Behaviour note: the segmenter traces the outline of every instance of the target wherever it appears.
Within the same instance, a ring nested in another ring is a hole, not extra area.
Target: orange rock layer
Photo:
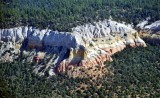
[[[107,51],[107,54],[101,54],[94,58],[93,57],[84,59],[82,60],[78,63],[73,63],[70,61],[66,59],[61,62],[59,66],[56,67],[56,73],[60,73],[64,72],[68,70],[72,70],[73,68],[78,66],[82,66],[86,68],[91,67],[93,67],[97,65],[102,66],[100,67],[104,66],[104,62],[108,61],[111,62],[114,60],[111,58],[111,55],[116,54],[114,53],[119,52],[123,50],[125,50],[123,49],[127,47],[124,45],[120,45],[122,46],[118,46],[114,48],[102,48],[102,51],[103,49],[106,53]],[[133,44],[129,44],[130,47],[135,47],[140,46],[147,47],[142,43],[135,43]]]

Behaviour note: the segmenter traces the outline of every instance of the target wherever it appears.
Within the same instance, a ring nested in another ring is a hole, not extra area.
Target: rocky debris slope
[[[135,47],[140,46],[146,47],[145,42],[139,37],[137,32],[133,29],[131,25],[126,25],[123,23],[119,23],[115,21],[111,20],[106,20],[84,25],[83,25],[72,28],[72,32],[62,32],[54,31],[47,29],[42,30],[31,27],[27,27],[25,26],[8,29],[0,29],[0,39],[2,44],[1,49],[2,50],[0,54],[2,61],[12,61],[17,58],[23,58],[24,61],[30,61],[35,62],[34,72],[40,75],[47,73],[51,76],[55,74],[55,72],[59,73],[60,72],[64,72],[69,69],[70,70],[74,69],[74,67],[81,66],[88,68],[96,66],[96,65],[103,66],[105,61],[112,61],[111,55],[117,52],[121,51],[127,46]]]

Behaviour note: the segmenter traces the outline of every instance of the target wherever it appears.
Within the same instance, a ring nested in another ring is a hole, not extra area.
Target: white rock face
[[[30,50],[27,52],[28,56],[27,60],[31,61],[35,60],[34,61],[38,62],[42,60],[47,61],[46,65],[40,65],[40,67],[36,66],[35,73],[38,73],[40,69],[45,67],[44,72],[40,72],[41,76],[47,69],[50,76],[54,75],[53,70],[54,67],[61,66],[59,69],[59,72],[64,71],[66,70],[67,66],[72,65],[78,65],[76,66],[83,65],[91,66],[94,65],[103,65],[103,62],[108,61],[106,60],[112,61],[110,55],[123,50],[126,46],[127,45],[136,46],[136,42],[141,44],[137,45],[138,46],[146,46],[144,41],[138,37],[137,36],[139,35],[136,35],[136,30],[133,29],[131,25],[126,25],[123,23],[119,23],[115,21],[110,20],[106,20],[102,21],[96,22],[92,24],[87,24],[79,26],[72,28],[72,32],[62,32],[54,31],[46,29],[41,30],[31,27],[19,27],[8,29],[1,29],[0,32],[0,41],[9,42],[14,42],[16,43],[15,47],[20,47],[18,43],[23,43],[22,47],[23,45],[24,47],[24,42],[22,41],[26,41],[26,46],[28,50],[28,47],[34,49],[34,51]],[[43,52],[45,55],[42,57],[38,56],[38,51]],[[22,55],[23,54],[23,50],[21,50]]]
[[[116,23],[118,22],[110,20],[106,20],[104,21],[96,22],[93,24],[88,24],[80,26],[78,26],[74,28],[72,28],[72,32],[62,32],[47,30],[41,30],[31,27],[19,27],[8,29],[1,29],[0,32],[0,39],[3,41],[10,41],[21,42],[26,38],[28,39],[28,43],[34,45],[42,46],[42,42],[44,45],[59,46],[64,46],[70,48],[76,48],[80,45],[85,46],[86,43],[90,43],[91,42],[93,38],[101,38],[105,37],[109,39],[112,38],[112,35],[119,34],[124,37],[124,33],[133,33],[137,32],[129,25],[127,25],[120,23]]]
[[[138,28],[143,29],[145,25],[146,25],[148,24],[148,20],[144,20],[146,21],[143,21],[136,25],[138,26],[135,27],[140,27]]]
[[[145,26],[146,29],[150,29],[159,27],[160,25],[160,20],[157,21],[149,25]]]
[[[117,33],[122,35],[120,36],[124,36],[124,33],[133,33],[137,32],[130,26],[132,25],[127,25],[120,23],[119,23],[115,21],[110,20],[106,20],[104,21],[96,22],[93,24],[88,24],[80,26],[78,26],[74,28],[72,28],[73,32],[79,33],[81,36],[85,37],[84,39],[85,41],[89,41],[93,39],[93,38],[97,38],[108,37],[110,35],[117,34]]]
[[[151,30],[151,33],[155,33],[160,31],[160,20],[157,21],[151,24],[144,27],[144,29]]]
[[[25,40],[26,37],[27,39],[28,33],[28,27],[24,27],[26,26],[22,27],[22,34]]]
[[[22,26],[23,27],[18,27],[7,29],[0,29],[0,41],[5,41],[5,42],[9,41],[18,43],[18,42],[22,43],[21,42],[28,37],[28,34],[29,36],[31,32],[32,34],[32,27],[28,27]]]
[[[33,29],[31,33],[29,34],[27,38],[28,38],[28,43],[34,45],[38,46],[42,46],[42,41],[44,36],[47,31],[48,30],[45,30]]]
[[[72,36],[74,35],[68,32],[62,32],[54,31],[50,31],[46,33],[43,40],[44,41],[44,45],[49,46],[64,46],[68,48],[76,48],[78,45],[77,38],[76,40],[75,36]]]
[[[24,40],[24,38],[22,34],[22,27],[16,27],[18,28],[5,29],[1,29],[0,35],[0,39],[3,41],[7,42],[8,41],[16,42],[20,42]]]

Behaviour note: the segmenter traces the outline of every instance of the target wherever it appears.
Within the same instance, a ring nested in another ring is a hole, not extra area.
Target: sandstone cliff
[[[28,61],[36,62],[35,66],[34,67],[34,72],[43,75],[47,72],[48,74],[52,76],[55,72],[59,73],[60,72],[64,72],[69,69],[72,70],[74,67],[79,66],[83,66],[86,68],[96,66],[96,65],[103,66],[105,61],[112,61],[111,55],[112,55],[117,52],[121,51],[127,46],[135,47],[137,46],[141,46],[146,47],[146,45],[144,41],[139,37],[137,32],[133,29],[131,25],[127,25],[123,23],[119,23],[115,21],[111,20],[103,20],[105,21],[101,21],[90,24],[83,25],[72,28],[72,32],[62,32],[54,31],[47,29],[41,30],[31,27],[24,26],[20,27],[13,28],[7,29],[1,29],[0,32],[0,40],[2,44],[1,49],[2,50],[0,54],[2,62],[3,61],[9,61],[7,60],[13,61],[14,59],[19,57],[24,58]]]

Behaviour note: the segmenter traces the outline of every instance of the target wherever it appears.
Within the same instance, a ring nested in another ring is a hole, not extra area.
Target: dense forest
[[[30,25],[41,28],[49,28],[54,30],[65,31],[70,31],[71,28],[77,25],[83,24],[85,23],[107,19],[111,17],[115,20],[118,21],[124,21],[128,23],[130,23],[137,24],[140,20],[144,20],[147,17],[151,17],[152,21],[154,21],[160,19],[160,0],[1,0],[0,3],[0,28],[8,28],[18,26],[26,25]]]
[[[32,73],[33,64],[27,63],[23,63],[17,60],[12,63],[0,63],[0,96],[4,96],[1,98],[62,98],[60,97],[69,98],[75,98],[79,97],[86,98],[90,97],[95,98],[105,98],[106,96],[111,97],[125,97],[123,98],[132,97],[139,97],[148,98],[146,97],[159,98],[160,96],[160,51],[160,47],[153,44],[145,48],[139,47],[134,49],[132,48],[128,48],[121,52],[113,55],[114,62],[106,62],[106,67],[109,71],[109,74],[105,75],[101,78],[94,80],[90,78],[70,78],[64,74],[48,78],[46,77],[39,77]]]
[[[159,40],[155,39],[155,41],[145,38],[146,43],[150,43],[147,48],[140,47],[136,48],[127,48],[123,51],[116,54],[112,56],[114,60],[113,62],[106,62],[105,67],[109,72],[102,77],[95,80],[91,78],[74,78],[70,77],[65,74],[60,74],[56,76],[51,77],[43,76],[42,77],[38,76],[33,73],[33,69],[34,63],[24,62],[18,59],[11,63],[9,62],[0,62],[0,97],[3,98],[62,98],[60,97],[69,98],[75,98],[79,97],[86,98],[91,97],[95,98],[116,97],[144,97],[144,98],[148,97],[159,98],[160,96],[160,45]],[[0,28],[8,28],[25,25],[34,26],[40,28],[49,28],[53,30],[66,31],[70,31],[72,27],[86,23],[90,23],[101,20],[112,18],[117,21],[124,21],[128,23],[132,23],[135,25],[147,17],[151,18],[150,22],[155,21],[160,19],[160,0],[0,0]]]

